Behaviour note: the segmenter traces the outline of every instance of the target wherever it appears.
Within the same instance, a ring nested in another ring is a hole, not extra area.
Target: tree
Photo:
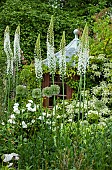
[[[29,63],[33,60],[34,46],[35,42],[39,33],[41,34],[41,38],[42,56],[44,58],[46,58],[46,40],[47,30],[48,28],[51,15],[54,15],[54,36],[55,34],[54,40],[55,52],[59,50],[59,45],[62,33],[64,30],[66,33],[66,43],[68,44],[73,38],[73,33],[72,33],[74,29],[78,28],[81,30],[83,30],[85,23],[88,22],[93,25],[94,20],[90,16],[93,15],[98,12],[102,9],[106,7],[110,7],[111,3],[107,0],[102,1],[102,0],[97,1],[99,0],[88,1],[90,0],[83,1],[81,0],[74,2],[74,0],[68,0],[70,1],[64,0],[54,0],[56,1],[50,0],[34,0],[30,1],[26,0],[22,1],[23,0],[8,0],[6,1],[4,0],[1,7],[0,8],[0,26],[1,24],[0,31],[0,36],[3,43],[3,39],[4,31],[7,25],[9,25],[10,29],[12,46],[13,46],[13,42],[14,34],[16,28],[20,23],[21,33],[21,38],[20,42],[21,44],[21,48],[24,53],[24,57],[29,61]],[[57,3],[57,6],[53,5]]]

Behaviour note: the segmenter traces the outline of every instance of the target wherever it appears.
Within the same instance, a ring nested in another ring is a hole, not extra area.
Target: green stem
[[[8,90],[8,81],[6,76],[6,83],[5,88],[5,92],[4,105],[3,111],[5,111],[5,108],[7,108],[7,102]]]
[[[16,63],[16,87],[18,84],[18,60]]]
[[[14,69],[13,82],[13,96],[15,99],[15,104],[16,102],[16,74],[15,63],[14,65]]]
[[[21,117],[21,142],[23,145],[23,127],[22,127],[23,115],[22,110],[20,111]],[[20,99],[20,101],[21,101],[21,100]]]
[[[80,118],[81,106],[81,96],[82,84],[82,73],[80,76],[79,89],[80,96],[79,101],[79,107],[78,120],[78,122]]]
[[[84,88],[83,101],[83,107],[82,118],[82,122],[84,118],[84,108],[85,96],[85,91],[86,79],[86,74],[84,74]]]
[[[41,155],[43,159],[42,160],[42,169],[44,169],[45,161],[44,163],[45,159],[44,161],[45,153],[45,140],[44,142],[45,138],[45,134],[44,129],[45,129],[44,125],[44,121],[42,118],[42,148]],[[42,94],[41,92],[40,101],[40,113],[42,117]],[[42,92],[42,86],[41,88],[42,84],[41,79],[39,79],[39,87]]]
[[[87,94],[87,122],[88,120],[88,92]]]
[[[65,100],[64,95],[64,77],[62,77],[62,83],[63,95],[63,116],[64,114],[64,107],[65,105],[64,98]]]
[[[52,82],[54,86],[54,74],[52,74]]]
[[[65,100],[64,95],[64,76],[62,76],[62,83],[63,95],[63,123],[64,133],[65,135],[65,112],[64,114],[65,103],[64,98]]]
[[[55,109],[54,111],[56,116],[56,96],[54,94],[53,99],[54,110]],[[54,86],[54,75],[52,75],[52,80]]]
[[[53,105],[55,110],[55,114],[56,112],[55,99],[55,96],[53,96]],[[53,111],[52,109],[51,122],[51,135],[52,133],[52,127],[53,115]],[[52,74],[52,82],[54,86],[54,74]]]
[[[18,61],[16,59],[16,65],[15,78],[15,94],[16,92],[16,88],[18,84]],[[15,98],[15,103],[16,101],[16,96]]]
[[[7,118],[8,120],[8,116],[10,111],[10,73],[8,76],[8,113]]]
[[[79,93],[80,89],[79,91],[79,85],[78,87],[78,91],[76,95],[76,98],[74,106],[74,112],[73,119],[76,113],[76,107],[78,100]]]
[[[40,111],[42,115],[42,95],[41,93],[40,100]],[[42,88],[41,85],[42,87],[41,79],[39,79],[39,87],[42,92]]]

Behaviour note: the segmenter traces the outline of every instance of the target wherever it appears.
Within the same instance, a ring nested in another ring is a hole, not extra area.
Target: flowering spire
[[[4,50],[6,54],[7,58],[7,74],[12,74],[13,76],[13,55],[10,45],[10,40],[9,27],[7,26],[4,33]]]
[[[14,41],[14,61],[18,62],[20,65],[21,61],[21,56],[20,49],[21,51],[20,46],[20,26],[18,26],[15,32]]]
[[[80,74],[85,74],[87,65],[89,62],[89,39],[88,32],[88,28],[87,24],[86,24],[82,35],[79,47],[78,57],[79,55],[78,66],[78,70]]]
[[[47,55],[48,65],[50,73],[50,74],[55,75],[56,69],[56,58],[54,52],[54,38],[53,23],[53,17],[52,15],[51,19],[47,34]]]
[[[63,31],[63,33],[60,45],[60,53],[59,64],[59,68],[60,76],[64,77],[66,74],[66,56],[65,43],[66,45],[65,40],[65,31]]]
[[[41,54],[40,41],[40,35],[39,33],[35,46],[34,54],[34,58],[35,62],[34,60],[35,64],[35,71],[36,77],[37,79],[41,79],[43,74],[42,69],[42,61]]]

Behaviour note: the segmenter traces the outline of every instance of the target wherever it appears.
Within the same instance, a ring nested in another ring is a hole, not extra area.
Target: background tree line
[[[87,0],[85,1],[79,0],[78,2],[73,0],[68,0],[70,1],[64,0],[33,0],[31,1],[27,0],[21,1],[23,0],[3,0],[0,4],[0,34],[1,46],[3,46],[3,43],[4,31],[7,25],[9,25],[10,29],[11,38],[11,42],[14,42],[13,41],[14,33],[16,28],[20,23],[21,31],[21,49],[23,50],[25,58],[30,62],[32,61],[33,54],[34,50],[34,46],[38,35],[40,32],[41,36],[42,57],[46,59],[46,35],[51,16],[52,15],[54,15],[54,24],[55,42],[56,52],[58,49],[63,29],[66,33],[66,43],[69,43],[73,38],[73,30],[77,28],[78,28],[82,31],[86,22],[90,23],[90,28],[93,24],[94,20],[92,17],[94,14],[99,13],[102,9],[111,7],[111,2],[108,0],[95,0],[91,1]],[[13,47],[13,43],[12,44],[12,49]]]

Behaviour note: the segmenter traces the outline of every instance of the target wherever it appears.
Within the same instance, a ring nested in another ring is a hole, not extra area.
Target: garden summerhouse
[[[66,53],[66,62],[70,62],[73,55],[76,54],[77,54],[78,50],[79,38],[78,39],[79,31],[80,30],[76,29],[72,32],[75,34],[75,38],[65,47]],[[72,97],[73,89],[69,87],[66,83],[65,81],[64,90],[64,98],[67,99],[71,99]],[[52,83],[51,77],[49,73],[47,73],[43,75],[43,81],[42,86],[43,88],[51,85]],[[56,84],[60,86],[60,94],[56,97],[59,98],[61,99],[63,97],[62,92],[62,80],[61,82],[59,74],[56,74],[55,77],[54,84]],[[53,103],[53,98],[51,97],[49,98],[45,97],[43,102],[43,106],[46,107],[50,107],[48,108],[52,107]],[[59,60],[60,56],[60,51],[55,54],[57,61]],[[43,59],[43,64],[47,65],[47,59],[45,59],[44,61]],[[77,80],[78,78],[79,77],[75,77],[74,80]],[[71,64],[74,65],[74,63]]]

